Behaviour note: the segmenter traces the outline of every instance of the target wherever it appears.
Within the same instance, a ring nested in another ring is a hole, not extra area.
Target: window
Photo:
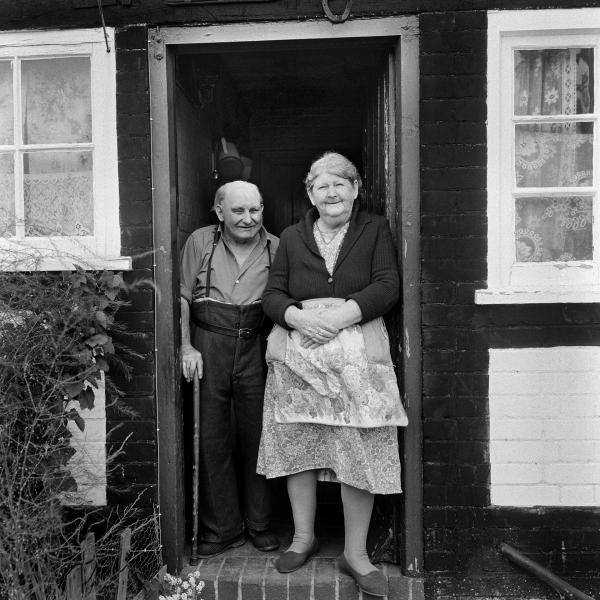
[[[87,268],[130,268],[130,259],[120,256],[120,235],[118,213],[118,184],[116,134],[115,58],[113,32],[109,31],[110,53],[102,30],[64,30],[51,32],[25,32],[0,34],[0,270],[48,270],[72,268],[75,263]]]
[[[477,290],[476,303],[493,303],[591,302],[600,300],[600,246],[598,136],[600,108],[597,71],[599,62],[600,28],[592,29],[589,24],[600,23],[600,9],[576,10],[504,11],[488,13],[488,290]]]

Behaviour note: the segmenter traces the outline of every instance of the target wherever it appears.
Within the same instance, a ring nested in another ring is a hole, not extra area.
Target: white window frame
[[[488,11],[488,55],[487,74],[488,96],[487,146],[488,150],[487,174],[488,220],[488,288],[476,290],[475,303],[481,304],[576,303],[600,301],[600,148],[598,138],[600,134],[600,8],[585,8],[581,9]],[[579,193],[593,196],[593,260],[567,262],[515,263],[515,207],[512,198],[515,191],[513,174],[514,170],[514,78],[513,55],[515,49],[563,48],[564,47],[593,47],[595,52],[594,71],[594,135],[593,162],[594,180],[592,186],[576,188]]]
[[[85,147],[93,149],[93,210],[94,228],[92,236],[64,236],[30,237],[16,239],[0,237],[0,270],[72,270],[76,264],[86,269],[131,269],[131,258],[121,256],[120,237],[116,109],[116,70],[114,28],[106,29],[107,39],[102,29],[91,29],[5,32],[0,33],[0,60],[12,59],[14,64],[24,58],[53,58],[75,56],[89,56],[91,69],[92,142]],[[13,69],[13,87],[15,107],[14,124],[16,133],[20,117],[18,69]],[[15,160],[15,185],[17,190],[22,178],[20,161]],[[13,151],[16,155],[18,145],[0,146],[0,151]],[[24,258],[14,265],[15,252]],[[23,216],[17,212],[17,220]]]

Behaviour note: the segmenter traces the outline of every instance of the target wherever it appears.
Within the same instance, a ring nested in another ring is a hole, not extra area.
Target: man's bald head
[[[255,185],[244,181],[234,181],[225,184],[218,189],[215,195],[214,209],[219,220],[222,224],[226,238],[237,244],[255,243],[262,227],[263,206],[261,194]]]
[[[227,196],[233,195],[239,198],[257,198],[262,205],[263,202],[262,197],[256,185],[253,184],[246,181],[237,180],[235,181],[229,182],[219,187],[216,192],[213,207],[214,211],[219,204],[220,206]]]

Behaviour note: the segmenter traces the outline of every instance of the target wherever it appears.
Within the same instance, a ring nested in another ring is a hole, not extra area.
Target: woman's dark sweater
[[[313,207],[300,222],[287,228],[282,232],[279,245],[262,298],[264,311],[272,320],[284,327],[289,328],[284,319],[284,313],[291,304],[301,308],[300,301],[313,298],[333,297],[356,300],[361,310],[364,323],[388,312],[399,298],[399,277],[395,250],[388,223],[385,218],[359,210],[355,202],[349,226],[341,247],[333,274],[330,276],[314,239],[313,230],[314,221],[318,218],[318,211]]]

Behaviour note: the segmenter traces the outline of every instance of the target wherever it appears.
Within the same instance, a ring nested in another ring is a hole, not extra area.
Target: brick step
[[[290,574],[281,574],[273,567],[273,561],[277,555],[259,556],[236,555],[229,553],[223,555],[202,560],[195,566],[187,566],[180,575],[185,578],[190,572],[198,571],[205,585],[202,595],[202,600],[363,600],[375,598],[369,595],[360,593],[353,579],[337,569],[335,558],[315,556],[300,569]],[[379,565],[388,577],[390,588],[389,600],[423,600],[423,580],[403,576],[396,565],[385,564]]]

